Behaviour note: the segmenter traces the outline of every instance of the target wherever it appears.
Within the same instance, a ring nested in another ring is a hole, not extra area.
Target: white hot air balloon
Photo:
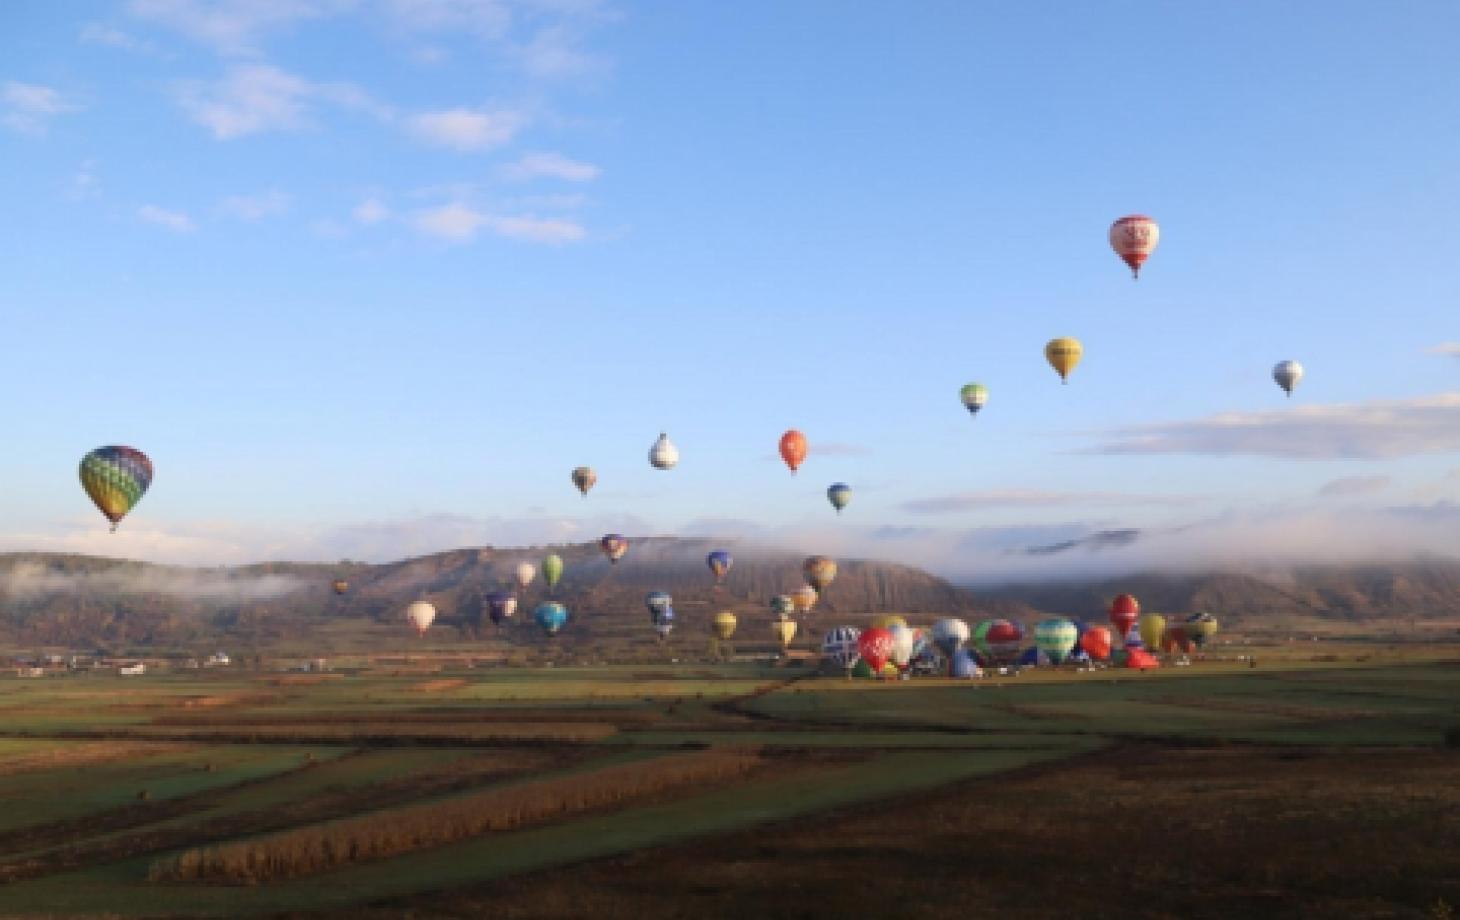
[[[659,437],[651,448],[648,455],[649,463],[657,469],[664,470],[672,469],[679,463],[679,453],[677,449],[669,439],[665,433],[661,433]]]
[[[1109,232],[1109,242],[1116,253],[1132,270],[1133,278],[1138,278],[1141,267],[1158,244],[1160,232],[1156,221],[1144,215],[1134,214],[1117,219],[1112,225]]]
[[[407,620],[420,636],[424,636],[434,620],[436,615],[436,610],[430,602],[418,601],[410,604],[406,609],[405,614]]]
[[[900,623],[895,623],[887,628],[892,638],[892,648],[889,660],[900,670],[906,670],[913,656],[914,650],[914,631],[909,627]]]
[[[1304,374],[1304,370],[1301,364],[1293,360],[1284,360],[1275,366],[1272,373],[1275,381],[1285,392],[1290,398],[1293,390],[1300,381]]]
[[[535,565],[529,562],[522,562],[514,569],[514,578],[521,589],[525,590],[533,581],[536,577],[537,573],[537,569]]]

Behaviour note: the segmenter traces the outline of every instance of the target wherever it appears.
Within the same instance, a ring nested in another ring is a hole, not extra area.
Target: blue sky
[[[1252,3],[616,3],[575,0],[134,0],[109,3],[13,3],[0,10],[0,139],[9,360],[0,365],[10,438],[4,545],[216,563],[282,556],[388,558],[458,545],[591,538],[604,531],[735,535],[826,551],[909,559],[955,574],[1042,570],[1008,551],[1125,526],[1208,537],[1079,556],[1091,568],[1278,551],[1313,558],[1446,548],[1460,487],[1460,346],[1456,319],[1460,66],[1452,51],[1460,14],[1451,3],[1272,5]],[[141,446],[159,468],[154,488],[113,538],[79,491],[74,464],[102,442]],[[1158,218],[1163,242],[1135,284],[1104,241],[1110,220],[1134,211]],[[1045,340],[1077,335],[1087,358],[1064,388],[1042,359]],[[777,437],[792,425],[809,435],[813,454],[794,480],[773,457]],[[644,452],[663,429],[684,454],[672,474],[650,470]],[[1290,402],[1268,377],[1279,359],[1300,359],[1309,373]],[[989,385],[990,405],[971,421],[956,394],[969,379]],[[586,502],[569,486],[568,470],[586,462],[602,479]],[[857,492],[838,520],[822,492],[841,479]]]

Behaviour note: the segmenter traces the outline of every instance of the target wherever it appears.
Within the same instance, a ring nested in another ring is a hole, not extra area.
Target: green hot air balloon
[[[561,578],[564,570],[564,562],[558,554],[554,553],[544,558],[541,565],[541,571],[549,589],[554,589]]]
[[[828,488],[827,495],[829,501],[839,514],[850,502],[852,497],[852,490],[847,484],[838,482]]]
[[[976,415],[988,400],[988,389],[981,383],[969,383],[961,388],[960,395],[963,404],[971,414]]]
[[[1078,628],[1070,620],[1062,618],[1053,618],[1038,623],[1034,630],[1035,645],[1055,664],[1061,664],[1067,659],[1074,647],[1078,636]]]

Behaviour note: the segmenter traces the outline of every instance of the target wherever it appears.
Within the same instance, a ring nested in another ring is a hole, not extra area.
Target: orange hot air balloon
[[[1080,639],[1080,646],[1094,661],[1105,661],[1109,659],[1112,646],[1112,636],[1110,630],[1103,626],[1091,626],[1085,630]]]
[[[779,447],[780,455],[794,475],[806,456],[808,451],[808,442],[804,435],[796,429],[792,429],[785,432],[780,439]]]

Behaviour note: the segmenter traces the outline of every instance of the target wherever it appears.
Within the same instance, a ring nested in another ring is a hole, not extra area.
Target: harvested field
[[[439,693],[459,689],[468,685],[468,681],[461,679],[438,679],[415,684],[410,688],[412,692],[423,693]]]

